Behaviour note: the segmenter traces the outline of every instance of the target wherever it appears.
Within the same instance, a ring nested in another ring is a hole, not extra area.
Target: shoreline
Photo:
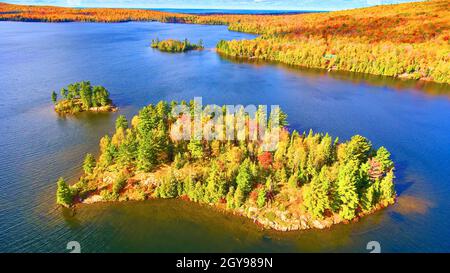
[[[269,15],[264,14],[250,15],[233,14],[215,15],[196,15],[152,10],[130,9],[96,8],[89,8],[90,14],[79,14],[77,9],[49,6],[48,7],[15,5],[0,3],[0,8],[4,7],[5,12],[0,12],[0,21],[45,22],[55,23],[74,22],[120,23],[133,22],[153,22],[187,24],[220,25],[226,25],[229,31],[234,31],[251,34],[257,34],[265,36],[259,40],[247,40],[256,45],[272,43],[274,47],[291,47],[290,43],[294,44],[294,51],[305,46],[311,51],[316,47],[312,43],[317,43],[323,39],[320,29],[314,30],[309,30],[313,36],[311,41],[302,41],[306,38],[276,29],[272,31],[268,25],[259,25],[255,23],[254,18],[276,22],[281,18],[287,18],[305,20],[305,24],[311,23],[307,20],[316,20],[320,23],[328,18],[338,18],[343,12],[363,19],[372,18],[364,15],[363,11],[376,14],[378,6],[366,8],[352,9],[335,12]],[[332,39],[337,40],[336,45],[328,41],[323,45],[327,48],[321,57],[326,60],[313,60],[307,57],[309,53],[303,52],[296,56],[291,56],[289,52],[280,51],[282,57],[272,56],[255,57],[262,60],[281,63],[306,68],[317,68],[332,71],[341,71],[356,72],[373,75],[379,75],[401,79],[407,79],[426,82],[431,82],[449,85],[450,81],[446,76],[445,67],[438,58],[429,60],[430,56],[429,47],[438,45],[444,48],[436,39],[410,42],[403,42],[404,38],[392,37],[388,34],[379,38],[379,42],[373,44],[369,41],[360,40],[364,35],[354,36],[359,42],[349,44],[348,46],[359,48],[364,52],[372,48],[376,45],[380,48],[393,45],[393,50],[399,51],[398,55],[393,55],[400,60],[412,63],[414,68],[408,67],[397,68],[392,71],[392,66],[384,58],[386,54],[378,52],[380,49],[371,52],[372,56],[356,56],[360,61],[355,63],[351,60],[347,60],[349,52],[341,48],[336,53],[340,61],[334,60],[327,57],[334,48],[344,41],[348,33],[338,29],[336,33],[330,33]],[[431,1],[414,5],[410,3],[389,6],[401,10],[415,9],[418,5],[429,13],[433,13],[429,9],[437,9],[441,1]],[[222,50],[222,54],[229,56],[237,56],[235,53],[243,49],[248,56],[240,56],[247,58],[253,58],[254,53],[241,42],[237,42],[239,49],[228,47],[231,41],[226,41],[227,53]],[[37,10],[68,11],[62,18],[50,13],[47,18],[45,13],[33,14],[33,9]],[[117,16],[112,18],[96,13],[100,11],[106,11],[113,15],[117,10],[129,13],[129,17]],[[403,60],[411,57],[401,51],[408,50],[405,45],[418,47],[412,51],[424,57]],[[282,28],[290,29],[292,22],[285,22]],[[425,67],[416,63],[426,61],[430,64]],[[412,22],[415,17],[404,17]],[[12,14],[9,8],[17,7]],[[269,51],[273,50],[270,46],[263,49]],[[307,30],[307,26],[298,26]],[[283,40],[276,40],[279,35]],[[328,63],[334,63],[338,66],[333,66]],[[104,16],[98,18],[94,16]]]
[[[359,222],[364,217],[372,215],[389,207],[379,204],[373,209],[367,212],[359,212],[355,218],[351,220],[346,220],[342,219],[336,214],[321,220],[313,219],[308,215],[302,215],[297,219],[293,219],[290,226],[287,227],[277,224],[273,221],[252,216],[248,213],[257,210],[261,210],[256,207],[250,207],[235,209],[227,209],[226,204],[222,203],[215,204],[213,203],[198,202],[191,200],[186,195],[171,199],[182,202],[195,203],[201,206],[206,206],[221,214],[227,214],[248,219],[255,225],[265,230],[271,230],[281,232],[312,230],[322,230],[329,229],[336,225],[345,224],[345,225]],[[134,200],[134,199],[110,201],[106,200],[101,200],[101,196],[98,194],[94,194],[82,200],[78,200],[70,207],[75,210],[81,206],[88,206],[97,203],[112,203],[135,202],[157,201],[165,198],[159,198],[151,197],[144,200]],[[397,202],[397,198],[394,203],[395,205]]]

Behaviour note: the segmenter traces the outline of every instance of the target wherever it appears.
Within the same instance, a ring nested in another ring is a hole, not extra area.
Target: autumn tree
[[[93,155],[89,153],[88,153],[85,158],[83,165],[84,172],[87,174],[92,174],[93,171],[96,165],[96,161]]]

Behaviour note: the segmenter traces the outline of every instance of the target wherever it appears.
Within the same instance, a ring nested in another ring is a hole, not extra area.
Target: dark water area
[[[221,39],[253,38],[253,35],[227,31],[226,26],[213,26],[131,22],[115,24],[89,23],[38,23],[0,22],[0,220],[0,252],[67,252],[66,245],[68,241],[80,241],[83,252],[239,252],[343,252],[367,252],[366,245],[368,241],[380,241],[382,252],[425,252],[450,251],[450,120],[450,90],[448,86],[357,74],[295,68],[283,65],[231,59],[221,56],[214,51],[215,44]],[[253,104],[280,105],[288,115],[291,129],[328,132],[344,141],[356,133],[368,137],[375,147],[386,146],[391,152],[396,163],[397,191],[400,197],[396,205],[349,225],[338,225],[330,229],[293,232],[263,231],[249,220],[220,212],[210,207],[179,200],[154,200],[143,202],[109,203],[80,206],[75,213],[55,207],[56,180],[61,175],[74,182],[80,174],[82,162],[87,151],[97,153],[100,136],[113,132],[116,115],[123,114],[130,118],[143,106],[163,100],[189,100],[201,95],[204,104]],[[119,113],[103,114],[83,114],[73,117],[60,117],[54,113],[50,99],[50,92],[80,80],[90,80],[92,84],[105,86],[120,109]],[[182,54],[163,53],[148,47],[152,38],[173,38],[204,42],[206,49]]]

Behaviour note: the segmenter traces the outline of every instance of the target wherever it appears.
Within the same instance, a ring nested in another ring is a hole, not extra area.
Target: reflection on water
[[[450,251],[450,235],[448,214],[450,187],[449,180],[450,146],[450,103],[448,86],[350,73],[300,69],[278,64],[222,58],[213,49],[182,54],[165,54],[148,47],[149,41],[154,37],[196,40],[202,39],[208,49],[212,49],[220,39],[252,38],[252,35],[227,31],[226,26],[207,26],[152,23],[93,24],[73,23],[61,24],[0,22],[0,89],[2,94],[0,112],[0,251],[51,252],[65,252],[67,241],[79,241],[84,252],[124,251],[155,252],[223,251],[273,252],[294,251],[366,252],[367,241],[380,241],[383,251],[397,252]],[[344,140],[355,134],[367,135],[375,147],[386,146],[392,153],[396,164],[397,190],[400,195],[398,204],[348,225],[338,225],[326,230],[288,232],[264,231],[247,219],[219,212],[212,208],[179,200],[152,200],[144,202],[110,203],[81,206],[75,211],[58,209],[55,205],[55,182],[61,175],[74,182],[80,174],[83,157],[88,152],[98,153],[99,138],[113,131],[116,115],[123,114],[130,118],[143,106],[161,100],[189,100],[201,95],[205,104],[278,104],[287,112],[291,129],[327,132]],[[62,117],[54,114],[50,100],[50,92],[83,79],[110,89],[112,99],[120,108],[119,113],[99,114],[83,114],[73,117]]]
[[[324,69],[306,68],[274,62],[257,59],[252,59],[229,56],[219,53],[220,57],[231,62],[239,64],[250,64],[256,67],[263,67],[269,65],[285,70],[292,73],[315,78],[324,77],[332,78],[334,79],[348,81],[358,85],[364,84],[376,87],[385,87],[390,89],[399,91],[406,90],[411,91],[412,89],[420,91],[434,96],[439,95],[450,97],[449,87],[447,84],[443,84],[426,81],[420,81],[408,79],[401,79],[392,77],[366,74],[362,73],[342,71],[328,71]]]
[[[398,203],[396,207],[395,206],[395,211],[399,213],[404,215],[407,214],[415,213],[420,214],[425,214],[427,213],[429,209],[433,207],[433,205],[430,201],[418,198],[419,197],[404,195],[400,195],[398,199]]]

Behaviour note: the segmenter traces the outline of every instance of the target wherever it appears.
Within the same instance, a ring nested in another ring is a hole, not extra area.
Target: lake
[[[253,35],[228,31],[225,26],[214,26],[150,23],[38,23],[0,22],[0,172],[0,252],[66,252],[67,241],[79,241],[83,252],[366,252],[368,241],[379,241],[383,252],[448,252],[450,248],[450,92],[449,86],[365,75],[296,68],[277,64],[231,59],[218,55],[213,48],[220,39],[254,38]],[[330,229],[293,232],[264,231],[247,219],[221,213],[207,206],[178,200],[155,200],[139,202],[82,205],[75,213],[55,207],[56,181],[61,175],[74,182],[81,173],[81,166],[86,152],[98,153],[98,143],[101,136],[113,132],[116,115],[123,114],[130,119],[142,106],[162,100],[189,100],[201,95],[204,104],[279,104],[289,117],[290,129],[326,132],[345,140],[358,133],[370,139],[375,147],[386,146],[391,152],[396,163],[396,186],[400,201],[396,205],[349,225],[338,225]],[[80,80],[89,80],[95,85],[104,85],[111,93],[111,97],[120,108],[119,113],[103,114],[84,114],[74,117],[61,118],[54,113],[50,99],[51,91]],[[163,53],[148,47],[152,38],[188,38],[192,43],[202,39],[206,49],[182,54]]]

